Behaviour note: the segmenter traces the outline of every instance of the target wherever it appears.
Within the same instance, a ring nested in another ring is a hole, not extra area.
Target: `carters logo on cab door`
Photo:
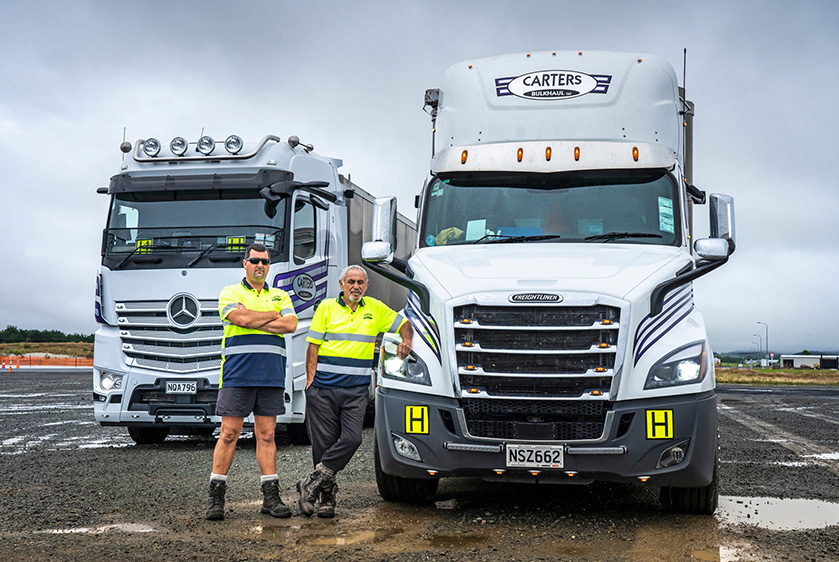
[[[495,78],[496,92],[498,97],[512,95],[525,99],[538,100],[552,100],[569,99],[588,94],[606,94],[613,76],[607,75],[589,75],[575,71],[563,70],[544,70],[528,73],[515,77]]]

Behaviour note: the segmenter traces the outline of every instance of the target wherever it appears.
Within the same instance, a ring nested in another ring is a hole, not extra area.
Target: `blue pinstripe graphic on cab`
[[[678,289],[665,299],[662,311],[654,317],[647,316],[639,325],[634,340],[634,364],[637,364],[644,353],[692,312],[695,307],[693,297],[692,282]]]

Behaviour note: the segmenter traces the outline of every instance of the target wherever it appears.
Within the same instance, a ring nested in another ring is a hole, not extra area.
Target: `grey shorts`
[[[252,411],[254,415],[263,416],[276,416],[285,413],[284,396],[284,389],[279,387],[222,387],[219,391],[215,410],[215,414],[219,416],[247,417]]]

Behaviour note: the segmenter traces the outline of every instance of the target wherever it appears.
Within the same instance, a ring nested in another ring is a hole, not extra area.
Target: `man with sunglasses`
[[[222,417],[220,434],[214,452],[206,520],[223,520],[228,471],[233,461],[236,444],[244,423],[244,418],[253,413],[257,463],[260,469],[263,498],[262,513],[281,518],[290,517],[291,511],[280,499],[274,436],[277,416],[285,412],[284,395],[286,356],[284,334],[294,333],[297,326],[297,318],[289,295],[281,289],[270,287],[266,281],[270,264],[270,254],[263,244],[252,244],[245,251],[243,262],[245,277],[241,282],[224,288],[219,295],[219,311],[224,327],[220,384],[215,414]]]
[[[306,361],[307,382],[306,399],[306,414],[312,445],[314,472],[296,483],[299,494],[298,505],[303,515],[330,518],[335,514],[337,486],[335,480],[336,473],[345,467],[361,444],[363,423],[371,380],[375,341],[380,332],[398,332],[403,339],[397,348],[398,357],[405,359],[411,351],[413,328],[405,318],[382,302],[365,296],[368,286],[367,272],[359,265],[351,265],[342,272],[339,282],[342,291],[336,299],[323,300],[315,312],[307,339],[309,343]]]

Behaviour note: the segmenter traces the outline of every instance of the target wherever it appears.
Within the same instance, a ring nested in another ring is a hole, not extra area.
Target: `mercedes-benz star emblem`
[[[195,324],[201,316],[201,311],[199,302],[194,296],[184,293],[173,296],[167,305],[167,316],[171,324],[178,328],[188,328]]]

